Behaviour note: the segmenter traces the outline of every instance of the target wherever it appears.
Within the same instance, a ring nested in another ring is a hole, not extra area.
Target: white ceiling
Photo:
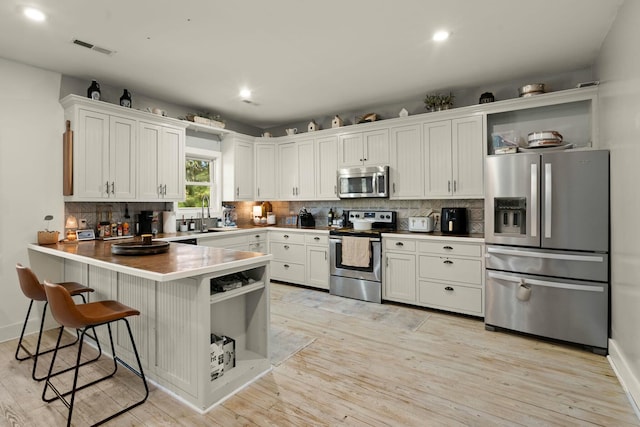
[[[262,128],[304,120],[317,115],[400,101],[433,91],[467,88],[527,76],[571,71],[591,66],[623,0],[321,0],[316,2],[296,0],[181,0],[112,0],[106,1],[68,0],[1,0],[0,5],[0,56],[87,80],[94,78],[105,85],[128,88],[134,95],[138,93],[193,108],[218,112],[225,116]],[[46,22],[38,24],[23,19],[22,6],[37,6],[47,14]],[[70,43],[74,37],[117,52],[110,57]],[[434,30],[446,29],[452,32],[450,39],[440,45],[430,40]],[[245,86],[253,90],[253,104],[241,102],[238,93]]]

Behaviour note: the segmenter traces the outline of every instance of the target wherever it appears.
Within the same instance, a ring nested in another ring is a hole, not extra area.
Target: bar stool
[[[145,389],[145,394],[142,399],[103,419],[94,425],[102,424],[145,402],[148,396],[149,391],[136,346],[127,317],[139,315],[139,311],[113,300],[108,300],[76,305],[67,289],[60,285],[45,281],[45,290],[53,317],[61,326],[56,346],[41,398],[46,402],[52,402],[59,399],[69,408],[67,426],[70,426],[73,411],[76,392],[113,376],[117,372],[118,362],[141,379]],[[88,330],[101,325],[107,325],[114,366],[112,373],[78,387],[78,376],[83,345],[85,336]],[[60,392],[51,382],[52,372],[55,362],[62,333],[64,327],[80,329],[80,339],[75,366],[75,370],[72,388],[67,392]],[[138,367],[137,371],[116,355],[110,324],[121,320],[125,323],[129,336]],[[56,396],[51,398],[46,397],[47,388],[52,389]],[[71,393],[70,402],[64,398]]]
[[[23,361],[29,359],[33,359],[34,363],[32,371],[32,378],[37,381],[43,381],[47,376],[37,377],[36,372],[39,356],[52,352],[56,349],[54,348],[40,352],[41,341],[48,303],[44,287],[31,269],[18,263],[16,268],[21,289],[25,296],[30,299],[30,302],[21,333],[15,355],[16,360]],[[34,301],[40,301],[45,303],[44,305],[36,347],[35,353],[32,354],[23,343],[23,339],[29,317]],[[95,292],[93,289],[76,282],[64,282],[58,284],[65,288],[73,296],[80,296],[86,304],[85,293]],[[76,340],[59,348],[63,348],[71,346],[78,342],[79,335],[76,331]],[[28,355],[23,357],[19,354],[21,349]],[[58,374],[69,371],[72,367],[55,373]],[[95,359],[83,363],[88,363],[97,359]],[[95,339],[95,335],[91,338]]]

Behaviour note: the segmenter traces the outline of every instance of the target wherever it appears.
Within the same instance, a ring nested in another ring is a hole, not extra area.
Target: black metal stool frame
[[[23,343],[23,340],[30,313],[34,304],[35,300],[31,299],[23,325],[18,344],[15,355],[16,360],[20,361],[24,361],[29,359],[33,359],[34,363],[32,370],[32,380],[39,381],[45,380],[48,376],[37,377],[36,374],[37,365],[39,356],[56,351],[56,347],[40,352],[40,348],[48,304],[45,300],[43,309],[35,352],[32,354]],[[96,358],[83,362],[83,365],[96,361],[102,353],[102,350],[94,330],[94,336],[87,335],[97,343],[99,353]],[[78,342],[80,334],[76,329],[76,339],[72,342],[59,347],[60,350],[74,345]],[[52,376],[64,373],[74,369],[74,367],[70,367],[53,373]],[[86,303],[86,299],[84,294],[73,295],[76,296],[81,296],[83,303]],[[28,356],[22,357],[19,355],[21,348]]]
[[[46,380],[42,395],[42,400],[49,403],[59,399],[69,410],[67,420],[67,427],[71,426],[71,420],[74,407],[75,396],[76,392],[90,386],[114,376],[116,372],[119,363],[132,372],[142,380],[145,390],[145,395],[142,399],[103,419],[92,425],[95,426],[101,425],[114,418],[145,402],[149,394],[149,389],[129,323],[126,318],[122,318],[115,321],[106,322],[82,328],[80,334],[80,341],[77,354],[76,365],[69,369],[75,369],[72,389],[63,393],[58,390],[51,382],[51,378],[58,374],[52,372],[64,327],[61,326],[49,371]],[[93,339],[86,331],[102,325],[106,325],[108,330],[114,365],[113,371],[105,376],[78,387],[77,387],[79,368],[87,363],[80,364],[85,334]],[[132,345],[138,366],[138,371],[116,355],[112,334],[111,324],[118,321],[124,321],[126,325],[130,341]],[[46,394],[48,387],[52,390],[56,396],[52,398],[47,398]],[[70,394],[72,395],[70,401],[64,398]]]

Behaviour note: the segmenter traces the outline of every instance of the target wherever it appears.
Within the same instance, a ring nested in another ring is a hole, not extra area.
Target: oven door
[[[338,236],[330,236],[330,275],[335,276],[371,281],[381,282],[381,239],[377,237],[375,238],[370,238],[370,251],[371,255],[368,267],[359,267],[347,266],[342,264],[342,237]]]

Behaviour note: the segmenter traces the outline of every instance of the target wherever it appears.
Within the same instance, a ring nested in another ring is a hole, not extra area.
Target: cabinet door
[[[257,143],[255,146],[255,191],[256,199],[260,200],[277,199],[276,173],[278,169],[276,161],[276,146],[271,143]]]
[[[120,117],[110,116],[109,139],[109,164],[110,186],[109,197],[117,199],[134,199],[136,196],[136,179],[135,175],[136,153],[136,121]]]
[[[296,143],[297,145],[298,181],[298,187],[296,197],[297,198],[305,200],[310,200],[315,198],[315,170],[314,147],[314,140],[305,140]]]
[[[76,131],[76,143],[74,149],[74,196],[80,198],[91,198],[95,199],[108,197],[107,186],[109,179],[109,135],[110,121],[108,115],[82,109],[79,112],[78,125]]]
[[[160,195],[158,176],[158,158],[159,142],[162,137],[162,130],[160,126],[143,122],[139,122],[138,149],[138,199],[145,200],[157,200]]]
[[[483,133],[481,115],[452,120],[452,160],[453,192],[455,196],[466,197],[472,196],[482,198],[484,194],[483,180],[484,176]]]
[[[382,130],[363,132],[363,163],[366,165],[389,165],[389,134],[387,129]]]
[[[295,199],[298,185],[298,163],[297,147],[295,142],[286,142],[278,145],[278,161],[280,166],[279,169],[278,180],[279,198],[285,200],[290,200]]]
[[[416,257],[412,254],[408,254],[386,253],[385,291],[385,299],[411,303],[416,303]]]
[[[362,133],[354,133],[350,134],[339,135],[339,149],[338,153],[339,157],[339,166],[340,168],[355,166],[360,166],[364,163],[363,148],[363,137]]]
[[[391,129],[390,156],[390,199],[400,199],[421,198],[424,190],[422,143],[422,132],[421,125],[414,125],[401,127]]]
[[[451,120],[427,123],[423,127],[423,145],[425,158],[424,163],[425,167],[425,196],[439,197],[452,195],[452,159],[451,136]]]
[[[316,199],[331,200],[338,200],[337,193],[337,180],[338,158],[338,137],[332,137],[322,138],[315,141],[316,151]]]
[[[253,200],[253,193],[254,177],[253,173],[254,167],[254,148],[252,143],[241,141],[236,142],[235,165],[235,177],[236,191],[235,189],[236,200]]]
[[[329,290],[329,256],[328,252],[329,250],[327,246],[306,246],[306,252],[307,256],[306,263],[306,272],[307,276],[306,281],[307,285]]]
[[[164,127],[163,126],[158,149],[158,182],[161,187],[160,197],[166,200],[173,200],[177,201],[184,200],[185,196],[184,173],[185,168],[184,153],[184,144],[185,136],[184,130]]]

